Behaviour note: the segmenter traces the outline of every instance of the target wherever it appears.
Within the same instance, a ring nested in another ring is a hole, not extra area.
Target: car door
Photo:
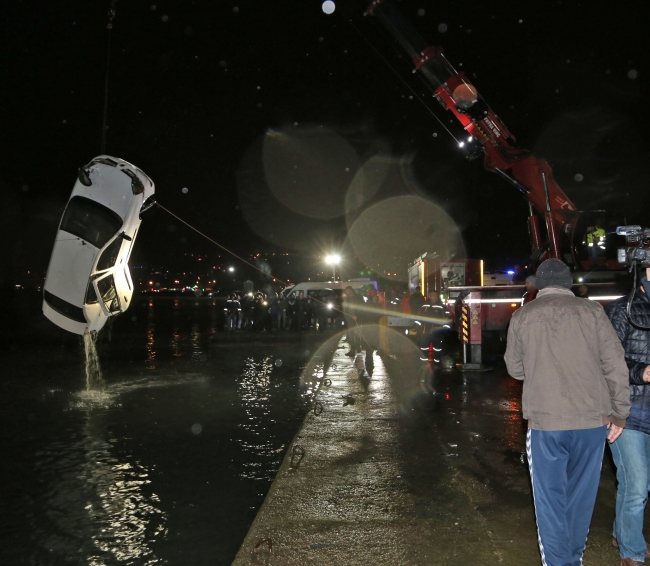
[[[123,309],[115,282],[113,273],[109,273],[94,280],[93,285],[100,305],[106,316],[112,316],[120,313]]]

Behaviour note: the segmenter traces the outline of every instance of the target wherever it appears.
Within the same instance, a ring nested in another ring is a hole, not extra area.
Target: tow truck
[[[435,98],[445,110],[451,113],[465,131],[458,144],[468,159],[482,158],[486,170],[496,174],[516,189],[527,200],[529,211],[527,222],[532,251],[531,262],[536,265],[549,258],[562,259],[572,270],[574,279],[578,284],[588,282],[592,295],[590,299],[605,303],[623,294],[622,289],[629,287],[629,274],[619,261],[618,250],[626,245],[625,238],[616,234],[616,226],[625,225],[624,217],[601,210],[581,212],[555,181],[552,169],[547,161],[518,146],[516,139],[463,72],[458,72],[448,60],[440,46],[429,45],[401,15],[391,0],[374,0],[363,14],[376,17],[413,60],[413,73],[419,72]],[[410,267],[419,274],[410,278],[412,289],[416,280],[425,294],[429,285],[447,295],[451,313],[455,313],[460,339],[464,350],[463,368],[467,370],[483,370],[481,345],[483,330],[504,331],[514,310],[519,307],[525,289],[523,285],[489,286],[474,282],[460,285],[445,285],[440,264],[426,276],[421,274],[428,261],[421,256]],[[588,253],[587,230],[591,225],[605,229],[604,258]],[[476,260],[456,260],[465,265],[465,276],[469,283]]]

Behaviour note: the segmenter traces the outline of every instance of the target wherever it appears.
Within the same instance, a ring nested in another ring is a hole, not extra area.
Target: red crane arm
[[[532,210],[545,219],[548,239],[548,257],[560,258],[560,237],[571,229],[569,224],[577,211],[576,207],[554,180],[551,168],[545,160],[536,158],[527,150],[517,147],[515,138],[500,119],[492,110],[467,78],[463,72],[457,72],[444,56],[442,48],[428,45],[404,20],[389,0],[375,0],[365,13],[377,16],[412,58],[415,66],[414,72],[419,70],[432,89],[433,95],[443,107],[451,112],[471,137],[481,145],[486,170],[500,174],[524,194],[531,206],[531,215],[529,223],[533,248],[540,251],[543,247],[537,217]]]

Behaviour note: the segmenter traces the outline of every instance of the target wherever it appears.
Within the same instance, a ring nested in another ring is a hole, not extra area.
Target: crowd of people
[[[232,293],[227,299],[225,308],[226,318],[226,329],[230,331],[238,330],[253,331],[281,331],[285,330],[304,331],[311,330],[324,331],[340,326],[343,319],[342,305],[340,296],[315,293],[311,295],[305,296],[304,292],[290,293],[287,297],[281,293],[273,293],[269,295],[262,292],[240,296]]]

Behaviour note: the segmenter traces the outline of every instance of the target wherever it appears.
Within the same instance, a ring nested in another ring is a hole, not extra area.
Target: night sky
[[[349,266],[366,264],[386,253],[378,272],[393,268],[405,279],[404,265],[436,240],[413,229],[410,220],[417,213],[457,227],[468,257],[485,259],[493,269],[524,261],[530,249],[526,228],[527,205],[514,189],[483,169],[481,160],[467,161],[422,101],[456,134],[463,132],[411,71],[412,64],[374,18],[363,16],[364,2],[337,2],[336,12],[326,16],[319,1],[116,1],[110,63],[106,152],[138,165],[154,180],[159,202],[224,245],[245,256],[260,250],[287,251],[314,263],[318,255],[341,249]],[[549,160],[558,183],[580,209],[606,208],[624,213],[628,221],[650,226],[649,145],[645,115],[649,106],[647,13],[644,1],[594,2],[534,0],[493,2],[405,0],[397,3],[404,15],[431,44],[444,46],[447,58],[467,76],[524,147]],[[0,20],[2,169],[2,282],[26,269],[45,271],[59,220],[74,183],[77,168],[100,153],[110,1],[66,0],[35,2],[8,0]],[[215,249],[159,209],[145,217],[133,261],[170,265],[185,252],[215,253]],[[382,246],[383,237],[396,247]],[[358,240],[347,239],[348,229]]]

